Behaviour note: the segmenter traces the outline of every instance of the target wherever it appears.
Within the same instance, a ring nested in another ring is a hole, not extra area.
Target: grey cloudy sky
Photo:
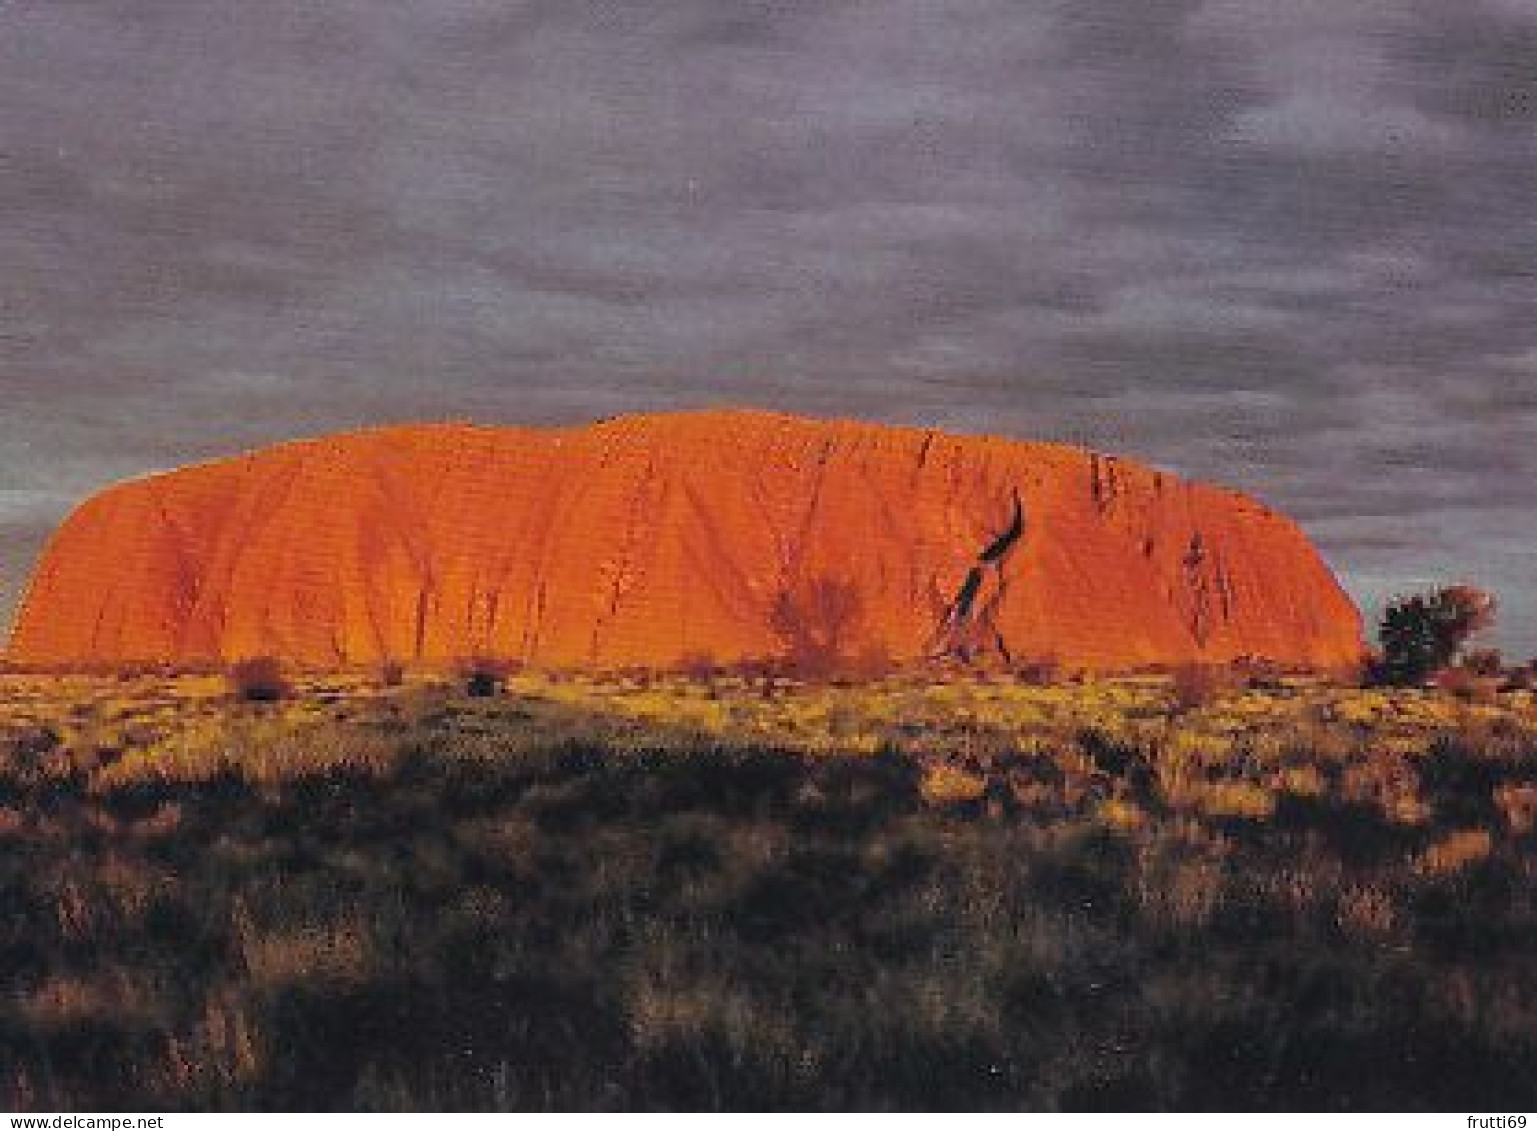
[[[730,402],[1086,443],[1248,489],[1300,519],[1370,614],[1388,592],[1455,578],[1484,583],[1503,598],[1501,642],[1523,657],[1537,648],[1537,0],[524,0],[0,0],[0,618],[47,530],[82,496],[116,478],[294,435],[387,420],[470,416],[488,423],[568,422],[625,411]]]

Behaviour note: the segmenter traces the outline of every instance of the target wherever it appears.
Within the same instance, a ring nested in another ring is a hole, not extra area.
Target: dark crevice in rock
[[[1007,527],[984,546],[962,583],[955,598],[944,610],[935,633],[934,653],[967,661],[989,652],[997,653],[1007,663],[1011,662],[1011,654],[1001,632],[996,625],[996,614],[1001,605],[1007,586],[1002,567],[1004,560],[1021,539],[1025,529],[1025,518],[1021,499],[1017,488],[1012,491],[1012,516]],[[978,605],[989,571],[993,572],[995,583],[991,593]]]
[[[1016,489],[1013,493],[1013,516],[1009,527],[985,548],[979,558],[979,562],[986,565],[995,564],[1003,558],[1023,534],[1024,520],[1022,504]]]

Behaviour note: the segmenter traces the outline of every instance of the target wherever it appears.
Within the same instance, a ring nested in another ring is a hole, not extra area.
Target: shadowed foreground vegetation
[[[18,1108],[1350,1108],[1529,1109],[1537,1104],[1537,714],[1529,691],[1458,700],[1435,691],[1351,691],[1292,684],[1189,692],[1154,680],[1045,689],[1004,682],[818,689],[730,680],[585,682],[516,677],[491,697],[418,681],[297,681],[278,702],[238,702],[218,680],[0,680],[0,1105]]]

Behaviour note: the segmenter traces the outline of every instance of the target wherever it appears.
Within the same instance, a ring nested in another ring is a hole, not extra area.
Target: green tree
[[[1402,685],[1416,684],[1454,664],[1459,653],[1470,638],[1493,623],[1496,602],[1492,595],[1470,585],[1455,585],[1424,593],[1401,596],[1389,602],[1378,630],[1381,649],[1380,673],[1384,681]]]

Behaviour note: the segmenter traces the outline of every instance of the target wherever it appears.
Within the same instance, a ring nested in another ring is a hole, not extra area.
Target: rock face
[[[115,486],[83,504],[52,538],[30,583],[10,645],[9,660],[37,666],[212,662],[265,653],[321,667],[391,659],[432,662],[485,653],[555,666],[606,667],[880,654],[899,660],[949,653],[1107,668],[1251,656],[1319,667],[1351,663],[1362,653],[1360,616],[1305,537],[1290,521],[1238,494],[1076,448],[748,412],[725,411],[621,418],[571,430],[496,429],[450,424],[392,428],[289,444]]]

